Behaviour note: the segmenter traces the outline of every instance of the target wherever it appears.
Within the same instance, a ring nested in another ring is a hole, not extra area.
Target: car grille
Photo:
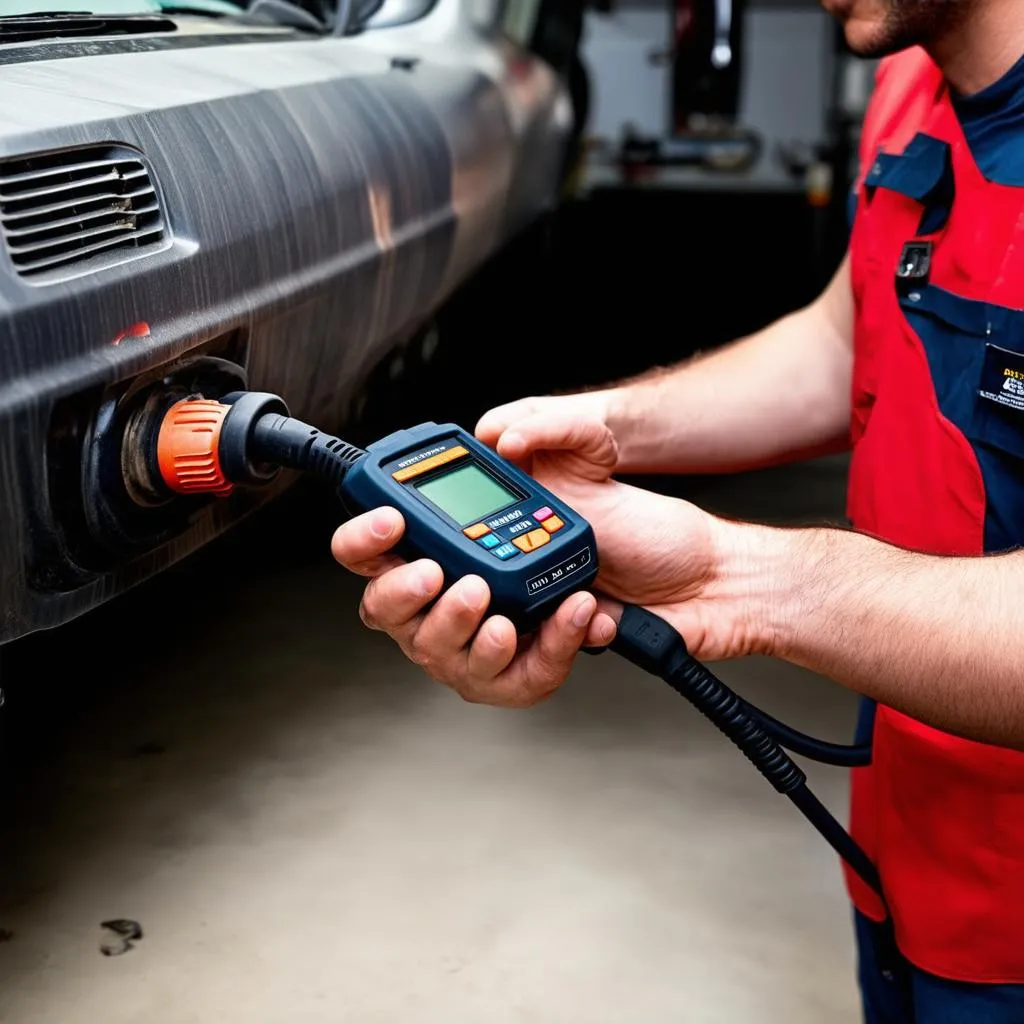
[[[0,226],[7,252],[17,274],[43,283],[95,270],[163,249],[170,243],[159,199],[150,173],[139,152],[126,147],[104,146],[29,155],[0,161]]]

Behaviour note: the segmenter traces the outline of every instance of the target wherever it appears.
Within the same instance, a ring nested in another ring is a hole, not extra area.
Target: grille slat
[[[45,232],[58,231],[80,224],[91,223],[103,218],[116,217],[123,218],[127,216],[140,217],[144,214],[159,213],[158,207],[154,199],[146,206],[132,206],[129,199],[118,197],[114,203],[92,211],[82,212],[75,216],[8,230],[7,236],[11,241],[12,252],[16,248],[15,239],[27,239]]]
[[[56,179],[49,184],[32,189],[16,190],[0,190],[0,195],[4,196],[0,202],[7,203],[16,203],[27,202],[35,199],[78,189],[85,190],[92,189],[100,185],[111,184],[120,180],[120,176],[114,168],[107,172],[86,178],[69,178],[64,180]]]
[[[34,181],[48,176],[68,173],[69,167],[58,165],[53,167],[44,167],[22,171],[10,174],[0,174],[0,187],[9,186],[17,186],[26,181]],[[109,160],[76,161],[73,170],[84,173],[97,168],[108,169],[111,165]]]
[[[137,229],[137,221],[134,215],[130,213],[126,214],[122,213],[116,220],[106,224],[76,231],[74,238],[85,244],[89,244],[90,240],[103,235],[133,231]],[[49,238],[43,238],[23,244],[9,244],[8,248],[11,253],[17,255],[24,255],[56,248],[63,248],[67,243],[66,237],[59,235]]]
[[[98,204],[119,202],[129,199],[143,199],[154,194],[153,188],[147,184],[145,187],[124,193],[102,192],[85,199],[75,197],[67,198],[59,202],[41,205],[34,205],[24,211],[5,212],[0,206],[0,211],[5,225],[10,225],[12,230],[23,221],[40,218],[44,219],[53,214],[61,214],[77,209],[85,210]]]
[[[67,264],[69,259],[66,253],[47,257],[27,260],[22,274],[30,274]],[[115,247],[120,247],[124,245],[124,240],[119,237],[114,237],[82,247],[76,251],[74,259],[83,259],[94,253],[100,252]],[[159,237],[159,232],[155,229],[150,232],[140,232],[138,237],[146,237],[151,234]]]
[[[162,249],[170,243],[156,191],[141,155],[125,146],[107,146],[27,156],[0,162],[0,225],[9,258],[20,276],[47,275],[40,282],[62,279],[57,267],[75,273],[96,269]],[[74,270],[73,264],[88,264],[81,270]]]

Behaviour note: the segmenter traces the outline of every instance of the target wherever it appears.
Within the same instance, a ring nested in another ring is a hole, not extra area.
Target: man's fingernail
[[[486,586],[482,580],[475,578],[471,578],[466,580],[461,589],[461,595],[464,605],[471,610],[476,611],[482,608],[488,597],[488,592]]]
[[[418,579],[418,589],[421,596],[426,597],[432,594],[435,589],[436,577],[433,572],[424,571],[419,574]]]
[[[594,610],[594,606],[589,599],[583,599],[579,603],[573,615],[573,623],[576,627],[581,629],[587,626],[593,616]]]
[[[383,512],[377,512],[370,517],[370,530],[372,535],[377,538],[383,540],[388,539],[394,531],[394,525],[393,518],[389,513]]]
[[[615,627],[613,623],[609,621],[604,621],[599,628],[599,635],[600,639],[606,642],[610,641],[614,635],[615,631]]]
[[[521,448],[524,444],[524,439],[520,433],[513,431],[507,431],[503,436],[503,447],[508,448]]]

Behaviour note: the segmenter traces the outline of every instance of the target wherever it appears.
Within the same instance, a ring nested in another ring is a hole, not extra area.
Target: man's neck
[[[1024,0],[989,0],[981,3],[968,17],[935,40],[927,49],[940,68],[952,88],[962,95],[973,95],[997,81],[1024,55]]]

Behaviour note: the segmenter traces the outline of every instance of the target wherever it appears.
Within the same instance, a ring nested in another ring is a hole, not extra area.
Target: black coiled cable
[[[748,711],[777,742],[791,752],[825,764],[841,767],[861,767],[871,763],[872,755],[872,743],[854,744],[850,745],[827,742],[808,735],[775,718],[760,708],[740,698]]]
[[[807,782],[804,772],[749,711],[742,700],[698,662],[683,650],[674,650],[666,671],[658,674],[678,693],[686,699],[728,737],[779,793],[787,795]],[[613,643],[613,649],[622,656],[624,651]]]
[[[639,667],[665,681],[729,738],[777,791],[787,796],[811,824],[864,882],[882,898],[882,888],[877,871],[863,850],[808,788],[805,774],[784,749],[775,731],[793,736],[804,752],[817,746],[825,749],[857,751],[859,757],[866,748],[842,748],[816,740],[788,727],[748,704],[691,655],[678,632],[658,616],[638,607],[626,605],[610,649]]]

